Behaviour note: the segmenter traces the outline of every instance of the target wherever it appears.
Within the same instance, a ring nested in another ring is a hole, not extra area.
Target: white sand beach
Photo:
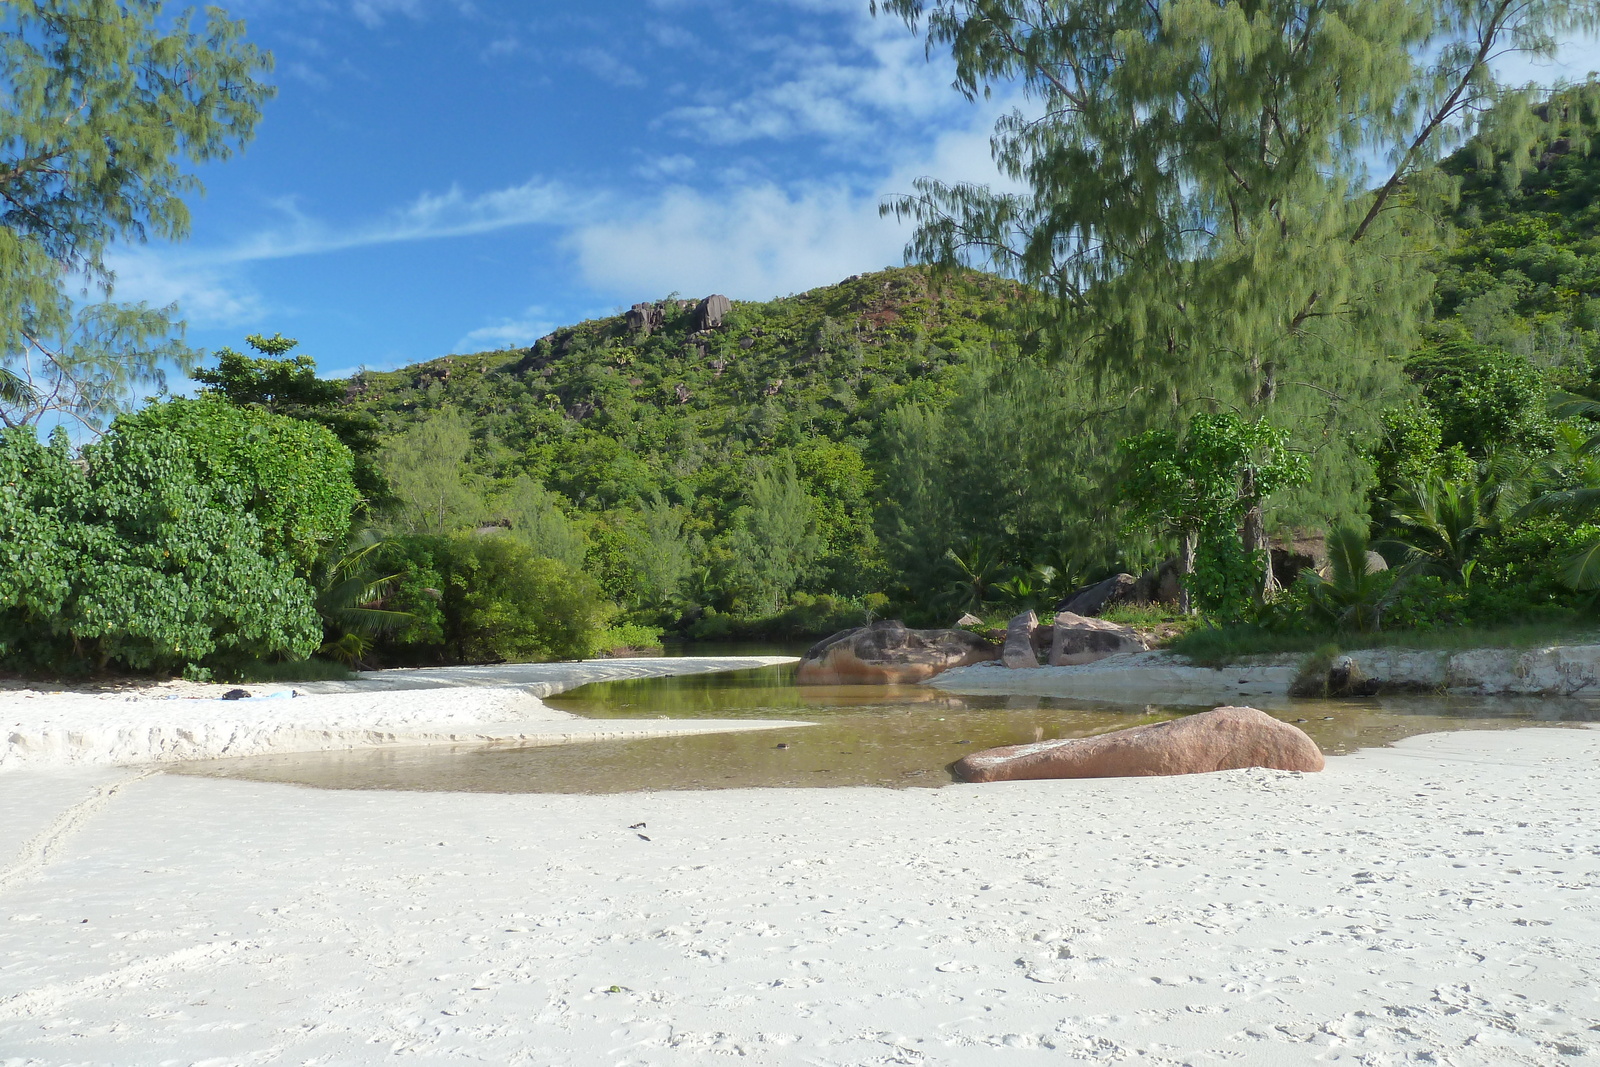
[[[541,1065],[836,1064],[1152,1063],[1557,1064],[1600,1053],[1600,731],[1585,728],[1431,735],[1332,760],[1321,775],[1247,771],[1162,779],[1015,783],[926,790],[750,790],[585,796],[346,792],[95,767],[11,771],[0,782],[0,1065],[497,1063]]]
[[[13,768],[86,764],[133,764],[255,755],[269,752],[318,751],[384,746],[489,742],[542,745],[791,727],[805,723],[774,720],[587,720],[547,707],[541,699],[593,682],[688,675],[764,667],[793,662],[793,656],[661,657],[558,663],[376,671],[349,681],[244,686],[177,683],[66,691],[10,686],[0,691],[0,772]],[[241,688],[250,698],[224,701],[223,694]]]

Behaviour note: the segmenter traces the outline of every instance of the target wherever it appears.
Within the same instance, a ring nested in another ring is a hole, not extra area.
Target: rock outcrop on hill
[[[721,326],[726,316],[732,309],[731,301],[725,295],[713,294],[700,302],[695,309],[693,327],[696,331],[715,329]]]

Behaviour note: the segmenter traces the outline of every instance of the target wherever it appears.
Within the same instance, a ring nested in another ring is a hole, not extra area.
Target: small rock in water
[[[1304,718],[1300,718],[1295,720],[1296,723],[1304,723],[1308,721],[1308,720]]]

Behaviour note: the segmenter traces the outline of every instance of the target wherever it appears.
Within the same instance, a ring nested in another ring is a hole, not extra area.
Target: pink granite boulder
[[[968,755],[953,766],[957,778],[965,782],[1181,775],[1254,767],[1306,772],[1322,771],[1325,764],[1318,746],[1300,729],[1250,707],[1221,707],[1214,710],[1163,723],[1132,728],[1092,737],[1055,740],[986,750]]]
[[[801,685],[852,684],[916,684],[954,667],[993,661],[1000,657],[1001,647],[967,630],[914,630],[897,621],[887,620],[836,634],[811,647],[797,667],[796,682]]]

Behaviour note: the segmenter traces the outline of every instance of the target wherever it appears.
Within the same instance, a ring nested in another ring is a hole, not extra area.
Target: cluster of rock
[[[898,621],[886,620],[831,635],[808,650],[797,668],[796,682],[802,685],[843,684],[916,684],[952,668],[998,660],[1001,647],[981,636],[962,629],[913,630]]]
[[[1002,642],[962,628],[913,630],[900,621],[887,620],[837,633],[812,646],[797,668],[797,684],[916,684],[955,667],[998,661],[1011,668],[1041,667],[1041,657],[1053,666],[1083,664],[1121,653],[1146,651],[1149,645],[1132,628],[1061,611],[1049,626],[1042,625],[1031,610],[1013,618]],[[979,622],[970,616],[964,616],[958,627]]]
[[[1257,767],[1288,771],[1319,772],[1326,764],[1315,742],[1301,730],[1254,708],[1229,706],[1155,725],[1142,726],[1089,737],[1055,740],[992,749],[968,755],[952,766],[957,779],[968,782],[1181,775]]]
[[[691,329],[696,333],[720,328],[732,307],[730,299],[722,294],[714,294],[696,303],[692,301],[676,301],[676,306],[683,310],[693,305]],[[626,324],[629,329],[646,336],[665,325],[666,301],[634,304],[626,314]]]
[[[1176,606],[1180,601],[1182,588],[1177,558],[1173,558],[1153,567],[1140,576],[1121,573],[1076,590],[1056,603],[1056,610],[1083,616],[1095,616],[1114,606],[1156,604]],[[1270,548],[1274,581],[1285,589],[1294,583],[1302,571],[1313,571],[1328,577],[1328,561],[1324,536],[1299,538]],[[1369,573],[1386,570],[1387,564],[1379,553],[1369,551],[1367,567]]]
[[[1032,610],[1013,617],[1008,624],[1001,657],[1004,666],[1015,669],[1038,668],[1043,654],[1049,666],[1068,666],[1088,663],[1117,654],[1148,651],[1148,642],[1132,628],[1066,611],[1057,612],[1050,627],[1042,625]]]

